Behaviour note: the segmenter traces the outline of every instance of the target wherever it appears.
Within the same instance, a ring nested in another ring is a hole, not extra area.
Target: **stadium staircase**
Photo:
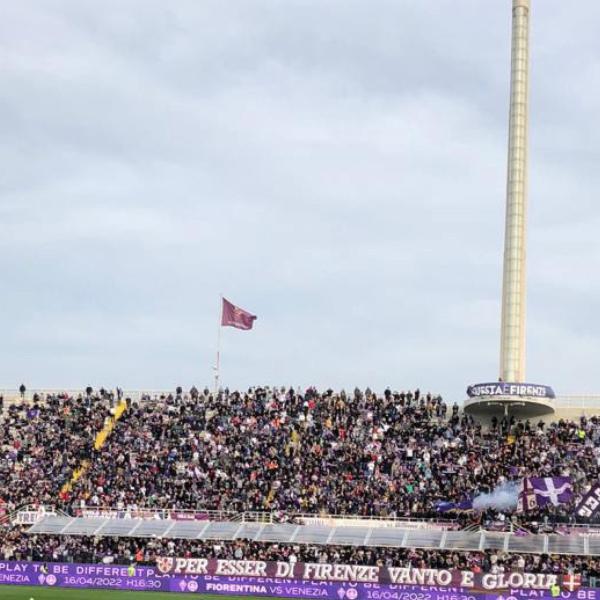
[[[127,408],[127,402],[123,399],[119,401],[115,410],[115,414],[107,420],[103,428],[96,436],[94,442],[94,449],[99,450],[103,447],[117,423],[121,419]],[[61,489],[61,494],[65,494],[71,492],[78,480],[86,474],[91,465],[90,459],[84,459],[78,467],[74,470],[70,480],[63,485]]]

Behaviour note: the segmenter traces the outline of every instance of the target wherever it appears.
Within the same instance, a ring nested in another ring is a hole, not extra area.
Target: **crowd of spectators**
[[[79,397],[60,395],[23,401],[3,407],[0,418],[0,502],[7,512],[26,504],[46,504],[73,513],[85,508],[208,510],[338,514],[364,516],[419,518],[439,518],[436,506],[441,501],[460,501],[492,490],[500,484],[530,476],[569,476],[574,484],[575,503],[598,477],[600,465],[600,420],[582,418],[576,422],[536,423],[501,420],[485,427],[460,412],[457,405],[448,407],[441,397],[417,391],[373,393],[370,389],[350,392],[257,388],[242,392],[225,390],[216,395],[195,389],[131,403],[100,450],[94,449],[94,438],[110,418],[121,393],[87,391]],[[150,562],[155,552],[256,556],[264,558],[350,562],[444,565],[453,564],[486,570],[492,568],[550,570],[573,568],[594,574],[597,562],[580,558],[384,549],[210,543],[182,541],[30,536],[11,528],[3,531],[0,547],[5,558],[128,562],[141,551],[141,562]],[[571,519],[573,502],[520,518],[521,522]],[[85,459],[91,466],[68,491],[62,488]],[[498,520],[497,510],[485,513],[452,518]]]
[[[84,460],[92,457],[93,443],[96,435],[110,416],[114,399],[110,396],[86,394],[79,397],[70,397],[66,395],[46,396],[43,401],[35,397],[32,401],[9,404],[0,403],[0,503],[5,511],[9,512],[28,504],[56,505],[60,489],[71,477],[75,468]]]
[[[94,438],[110,416],[117,398],[106,392],[95,394],[90,388],[78,398],[57,396],[8,406],[0,420],[0,498],[12,508],[36,501],[69,510],[93,507],[252,511],[275,511],[404,517],[435,517],[439,501],[458,501],[493,490],[497,485],[528,476],[570,476],[574,484],[576,500],[600,474],[600,422],[595,418],[544,424],[497,422],[486,428],[459,412],[457,404],[449,408],[439,396],[410,392],[376,394],[368,390],[350,392],[256,388],[243,392],[225,390],[218,395],[196,389],[131,404],[101,449],[93,449]],[[61,488],[84,459],[90,459],[91,467],[69,492],[61,493]],[[572,504],[550,509],[550,517],[567,519],[572,513]]]
[[[133,403],[102,449],[93,455],[92,467],[69,495],[61,499],[63,506],[72,509],[85,506],[138,507],[241,511],[271,511],[434,518],[439,501],[460,501],[494,489],[499,484],[529,476],[570,476],[577,498],[600,473],[600,422],[595,418],[573,422],[560,421],[555,424],[495,422],[487,428],[460,413],[456,404],[449,409],[440,396],[411,392],[375,394],[369,390],[350,393],[328,391],[258,388],[243,392],[225,390],[218,396],[194,390],[189,394],[175,394],[156,402]],[[572,513],[572,505],[550,508],[546,516],[567,519]]]
[[[422,442],[414,437],[414,425],[443,421],[446,407],[440,398],[410,393],[378,395],[356,391],[353,395],[327,393],[319,395],[314,389],[301,394],[292,390],[267,391],[259,388],[245,393],[224,391],[218,398],[206,393],[173,396],[162,402],[133,404],[126,417],[120,421],[106,444],[94,457],[92,468],[63,503],[69,506],[121,506],[238,511],[275,510],[360,514],[407,514],[430,509],[432,505],[424,505],[426,481],[433,476],[432,468],[423,462],[416,449]]]

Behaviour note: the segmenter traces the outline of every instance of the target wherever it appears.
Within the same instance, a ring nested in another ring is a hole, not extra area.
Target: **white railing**
[[[449,521],[438,519],[426,519],[367,516],[335,515],[326,515],[302,514],[300,515],[294,515],[295,522],[300,522],[305,525],[323,525],[333,527],[365,527],[365,526],[377,528],[399,528],[415,530],[418,529],[433,529],[437,530],[452,529],[457,528],[457,523],[453,521]]]
[[[448,529],[457,527],[455,521],[441,519],[424,519],[397,517],[364,516],[356,515],[335,515],[306,513],[255,511],[239,512],[219,510],[159,509],[139,507],[133,508],[94,507],[71,509],[72,516],[87,518],[136,519],[152,520],[231,521],[246,523],[301,523],[306,525],[345,526],[367,526],[379,528],[392,527],[411,529]]]
[[[70,510],[75,517],[91,518],[130,519],[161,520],[198,520],[227,521],[234,520],[238,513],[232,511],[210,510],[197,509],[197,510],[160,509],[139,507],[140,508],[88,507]]]
[[[23,399],[28,402],[32,401],[34,396],[37,394],[42,402],[45,400],[46,396],[52,396],[65,395],[76,398],[80,396],[85,398],[86,392],[82,389],[45,389],[28,389],[22,397],[18,389],[0,389],[0,395],[4,398],[5,404],[18,403]],[[158,400],[162,396],[175,395],[175,391],[157,390],[144,391],[142,390],[123,390],[123,398],[129,398],[133,401],[140,401],[143,397],[148,397],[152,400]],[[116,396],[116,391],[105,387],[108,392],[112,392]],[[98,394],[99,388],[94,388],[94,394]],[[187,390],[184,395],[189,396]]]
[[[11,520],[11,525],[32,525],[42,518],[48,516],[57,516],[57,513],[52,511],[38,510],[22,510],[17,512],[15,516]]]
[[[411,529],[446,529],[456,527],[456,521],[440,519],[424,519],[404,517],[347,515],[310,513],[250,511],[246,511],[235,516],[234,520],[245,522],[277,523],[288,522],[301,523],[305,525],[323,525],[336,527],[367,526],[380,528],[389,527],[401,527]]]
[[[10,521],[11,525],[32,525],[36,523],[41,519],[47,516],[68,516],[63,511],[57,510],[52,507],[29,505],[25,505],[15,510],[9,514],[5,514],[0,522]]]
[[[578,395],[562,395],[555,398],[554,405],[558,408],[600,408],[600,394],[580,394]],[[25,401],[31,401],[36,393],[42,400],[48,395],[55,396],[61,394],[66,394],[72,397],[85,396],[85,389],[61,388],[54,389],[44,388],[36,388],[34,389],[27,389],[24,395]],[[161,396],[165,397],[170,395],[175,396],[175,390],[129,390],[123,390],[123,397],[128,397],[135,401],[141,400],[143,397],[147,397],[151,400],[158,400]],[[12,402],[21,400],[21,395],[18,389],[12,388],[0,389],[0,395],[4,398],[5,402]],[[115,390],[107,387],[106,390],[116,395]],[[189,397],[189,390],[184,390],[183,395]],[[94,393],[97,393],[100,388],[94,388]]]
[[[600,408],[600,395],[593,395],[580,395],[558,396],[556,399],[556,407],[559,408],[585,409]]]

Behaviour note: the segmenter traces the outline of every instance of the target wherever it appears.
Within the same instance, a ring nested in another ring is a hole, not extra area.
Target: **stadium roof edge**
[[[183,539],[231,541],[239,539],[247,539],[257,542],[302,544],[434,549],[467,551],[490,550],[504,550],[514,553],[600,556],[600,537],[577,535],[557,535],[504,533],[484,531],[477,532],[396,528],[360,527],[330,527],[322,525],[310,525],[206,521],[193,521],[93,518],[54,516],[45,516],[30,528],[26,533],[52,535]]]

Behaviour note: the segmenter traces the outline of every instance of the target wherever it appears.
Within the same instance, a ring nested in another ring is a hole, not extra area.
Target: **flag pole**
[[[218,393],[219,388],[220,370],[220,354],[221,338],[222,320],[222,316],[223,296],[224,295],[220,294],[218,317],[218,329],[217,342],[216,361],[214,369],[215,374],[214,377],[214,389],[215,397]]]

